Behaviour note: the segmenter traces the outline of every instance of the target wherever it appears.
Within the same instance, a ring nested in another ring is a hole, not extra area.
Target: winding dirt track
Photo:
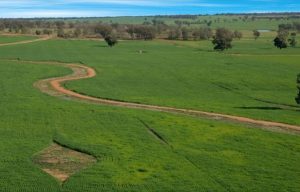
[[[73,91],[69,90],[62,86],[63,83],[70,81],[78,80],[83,79],[92,78],[96,76],[95,70],[91,68],[81,64],[75,63],[68,63],[49,61],[32,61],[10,60],[5,61],[13,61],[22,63],[27,64],[37,64],[56,65],[68,68],[72,70],[73,74],[61,77],[57,77],[48,79],[41,80],[33,84],[40,90],[40,91],[49,95],[54,96],[66,98],[98,104],[114,106],[136,109],[141,109],[145,110],[156,111],[179,114],[196,116],[203,117],[216,120],[227,121],[245,124],[267,129],[285,131],[297,133],[300,133],[300,126],[292,125],[276,122],[257,120],[249,118],[222,114],[202,111],[160,106],[117,101],[108,99],[97,98],[77,93]],[[33,42],[45,40],[50,39],[45,37],[37,40],[35,40],[29,42]],[[29,41],[24,42],[14,43],[14,45],[28,43]]]
[[[254,125],[255,126],[274,129],[278,129],[300,133],[300,126],[286,124],[282,123],[266,121],[258,120],[243,117],[207,112],[194,110],[182,109],[170,107],[159,106],[134,103],[117,101],[113,100],[97,98],[85,95],[83,95],[67,89],[62,86],[63,83],[70,81],[89,78],[96,76],[95,70],[89,67],[79,64],[74,64],[46,62],[32,62],[30,63],[45,64],[59,64],[69,68],[73,70],[73,74],[67,76],[47,79],[39,81],[34,85],[45,93],[54,96],[66,96],[70,98],[78,100],[91,102],[97,104],[101,104],[115,106],[137,109],[142,109],[147,110],[164,112],[180,114],[196,116],[204,117],[216,120],[224,120],[246,124]]]

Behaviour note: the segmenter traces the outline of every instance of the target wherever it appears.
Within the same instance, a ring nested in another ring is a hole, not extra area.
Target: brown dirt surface
[[[41,169],[50,175],[54,177],[59,180],[59,181],[64,182],[69,178],[69,175],[57,169],[49,169],[43,168],[45,169]]]
[[[63,147],[57,144],[52,144],[52,145],[34,156],[34,163],[35,163],[41,167],[41,169],[61,182],[65,182],[68,178],[77,172],[97,162],[95,158],[89,155],[76,151]]]

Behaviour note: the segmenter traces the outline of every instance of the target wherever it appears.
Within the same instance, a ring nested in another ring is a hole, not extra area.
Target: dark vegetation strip
[[[75,146],[78,146],[74,143],[72,143],[68,141],[66,141],[66,139],[58,133],[56,132],[55,131],[53,138],[53,143],[54,143],[68,149],[73,150],[77,152],[83,153],[91,156],[95,158],[96,160],[97,158],[97,156],[96,155],[92,153],[87,150],[77,147]]]
[[[138,119],[151,134],[155,136],[155,138],[159,140],[163,143],[167,145],[171,148],[173,147],[168,143],[166,139],[165,139],[157,132],[142,120],[140,119]]]
[[[242,96],[253,100],[265,103],[279,106],[284,107],[279,109],[283,109],[283,108],[287,110],[298,111],[299,111],[300,107],[300,106],[295,105],[287,104],[276,102],[274,102],[262,99],[247,95],[248,94],[244,94],[226,86],[216,83],[211,83],[214,85],[220,88]]]
[[[183,154],[178,151],[175,150],[171,144],[156,131],[152,128],[144,121],[138,118],[138,119],[151,134],[152,136],[153,134],[155,138],[161,141],[161,143],[162,143],[168,146],[171,152],[175,154],[177,156],[183,159],[189,163],[191,165],[197,170],[201,172],[204,170],[198,165],[187,157],[187,156]],[[208,173],[208,177],[217,184],[219,185],[227,191],[229,191],[228,187],[227,187],[212,176],[209,174]]]

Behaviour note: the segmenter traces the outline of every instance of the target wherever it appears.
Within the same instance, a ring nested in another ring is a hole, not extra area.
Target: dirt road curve
[[[43,92],[50,95],[55,96],[66,97],[77,100],[91,102],[91,103],[107,105],[123,107],[128,108],[148,110],[155,111],[196,116],[205,117],[210,119],[227,121],[241,123],[264,128],[276,130],[291,131],[291,132],[300,133],[300,126],[286,124],[282,123],[266,121],[252,119],[244,117],[235,116],[216,113],[207,112],[195,110],[182,109],[170,107],[159,106],[117,101],[113,100],[97,98],[85,95],[83,95],[67,89],[62,86],[62,84],[68,81],[90,78],[96,76],[95,70],[89,67],[79,64],[62,63],[54,62],[45,62],[23,61],[18,61],[23,63],[44,64],[48,64],[64,66],[73,70],[73,74],[62,77],[52,78],[38,81],[33,85],[38,88]]]
[[[13,61],[26,64],[38,64],[57,65],[72,69],[73,70],[73,74],[61,77],[52,78],[38,81],[33,85],[43,92],[52,96],[63,97],[67,97],[76,100],[84,101],[89,102],[96,104],[108,105],[129,108],[156,111],[179,114],[189,115],[203,117],[216,120],[220,120],[246,124],[263,128],[274,130],[287,131],[296,133],[300,133],[300,126],[286,124],[282,123],[266,121],[252,119],[250,118],[222,114],[195,110],[184,109],[169,107],[142,104],[126,102],[116,101],[114,100],[97,98],[77,93],[73,91],[67,89],[62,86],[62,84],[68,81],[71,81],[89,78],[96,76],[95,70],[89,67],[85,66],[81,64],[56,62],[50,61],[48,62],[36,61],[7,60],[5,61]],[[4,46],[22,44],[30,43],[38,41],[42,41],[50,39],[52,37],[44,37],[39,39],[12,43],[2,44],[0,46]]]
[[[8,43],[0,44],[0,47],[5,46],[13,45],[26,44],[40,41],[44,41],[49,39],[52,37],[48,36],[46,36],[44,37],[32,40],[28,40],[16,42]]]

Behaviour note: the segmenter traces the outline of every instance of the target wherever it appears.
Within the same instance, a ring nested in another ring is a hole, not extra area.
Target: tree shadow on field
[[[109,48],[109,46],[105,45],[94,45],[91,47],[97,47],[100,48],[98,47],[105,48]]]
[[[272,48],[268,47],[262,47],[258,49],[265,50],[272,50]]]
[[[282,108],[278,107],[234,107],[239,109],[254,110],[284,110]]]
[[[216,52],[216,51],[209,49],[196,48],[195,51],[198,52],[207,52],[211,53],[212,52]]]

